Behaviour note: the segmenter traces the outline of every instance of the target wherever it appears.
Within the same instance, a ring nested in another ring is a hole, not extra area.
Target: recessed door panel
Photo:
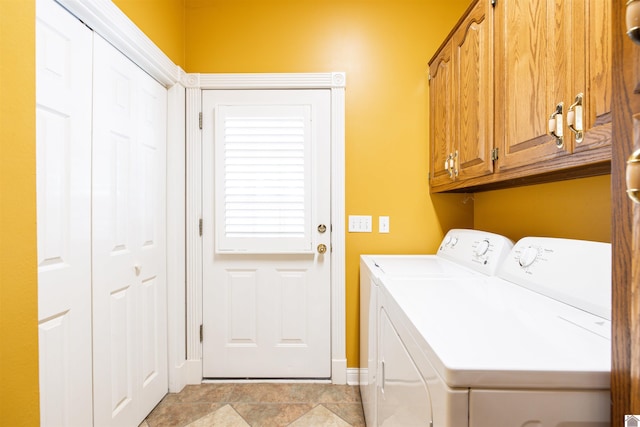
[[[229,310],[229,316],[226,320],[228,334],[226,340],[229,346],[239,345],[242,346],[251,345],[255,346],[256,342],[256,329],[257,279],[255,270],[248,271],[229,271],[227,274],[227,290]]]

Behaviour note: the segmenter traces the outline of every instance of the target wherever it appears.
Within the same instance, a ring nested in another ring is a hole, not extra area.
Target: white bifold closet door
[[[91,30],[52,0],[36,0],[36,118],[39,346],[41,426],[137,426],[168,391],[167,344],[166,225],[166,141],[167,90]]]
[[[92,203],[92,215],[94,414],[94,425],[137,426],[168,391],[167,347],[166,222],[166,89],[96,34],[94,39]]]
[[[36,136],[38,297],[40,416],[42,426],[90,426],[92,421],[91,287],[91,185],[92,31],[51,0],[37,0],[36,5]]]

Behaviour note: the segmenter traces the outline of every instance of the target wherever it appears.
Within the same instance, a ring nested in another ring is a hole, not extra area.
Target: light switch
[[[379,216],[379,233],[388,233],[390,232],[389,223],[389,216]]]
[[[349,223],[348,232],[372,232],[372,216],[360,215],[349,215]]]

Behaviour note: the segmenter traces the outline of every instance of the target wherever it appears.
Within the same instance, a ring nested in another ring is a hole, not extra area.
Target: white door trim
[[[331,89],[331,222],[334,226],[331,235],[331,321],[332,383],[347,384],[346,348],[345,285],[345,167],[344,145],[345,125],[345,72],[328,73],[231,74],[189,74],[184,76],[183,83],[187,88],[187,258],[187,305],[188,309],[187,330],[187,358],[190,365],[188,383],[200,383],[202,379],[202,347],[199,330],[202,322],[202,240],[199,230],[199,222],[202,217],[202,195],[201,182],[202,176],[201,153],[202,145],[200,125],[201,91],[207,89]]]
[[[94,31],[100,35],[142,69],[168,88],[179,82],[184,72],[175,64],[114,4],[110,1],[104,0],[55,0]]]

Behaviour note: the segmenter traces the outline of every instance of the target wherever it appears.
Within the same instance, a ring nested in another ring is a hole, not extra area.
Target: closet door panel
[[[136,83],[138,88],[136,117],[138,141],[138,156],[135,164],[138,196],[137,217],[137,245],[136,261],[140,267],[138,279],[140,280],[140,309],[137,321],[140,326],[141,357],[140,398],[140,411],[146,416],[157,404],[168,391],[167,344],[167,295],[166,272],[166,142],[167,90],[136,66],[137,76]]]
[[[38,301],[40,412],[41,426],[92,425],[91,328],[91,225],[90,221],[91,213],[91,68],[92,32],[52,0],[37,0],[36,6],[36,130],[38,261]]]
[[[165,191],[166,90],[97,35],[95,44],[93,174],[93,265],[94,362],[96,425],[138,425],[166,393],[168,388],[167,367],[167,351],[165,247]]]
[[[135,345],[139,342],[135,319],[138,284],[135,267],[135,171],[132,163],[136,161],[136,147],[134,97],[135,83],[132,73],[136,68],[118,52],[96,35],[94,44],[93,169],[93,249],[94,389],[95,425],[134,425],[137,420],[137,415],[135,396],[136,378],[139,374],[135,357]]]

